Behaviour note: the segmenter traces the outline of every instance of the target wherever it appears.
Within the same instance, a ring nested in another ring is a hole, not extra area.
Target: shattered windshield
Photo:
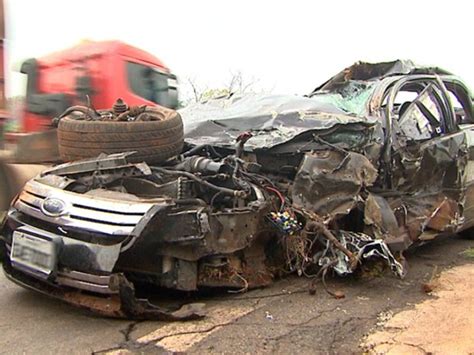
[[[330,92],[328,91],[317,91],[311,94],[311,98],[323,104],[330,104],[349,114],[352,114],[358,116],[363,116],[366,112],[368,102],[375,88],[375,82],[368,83],[366,82],[359,82],[351,81],[351,82],[336,90]]]

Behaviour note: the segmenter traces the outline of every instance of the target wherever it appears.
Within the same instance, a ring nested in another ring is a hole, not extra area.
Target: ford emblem
[[[59,199],[55,198],[46,198],[43,202],[41,206],[41,210],[44,214],[48,216],[57,217],[65,213],[66,206],[65,202]]]

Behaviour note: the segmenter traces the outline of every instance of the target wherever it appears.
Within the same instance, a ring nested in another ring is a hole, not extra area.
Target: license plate
[[[13,267],[44,277],[48,277],[55,268],[56,260],[56,244],[51,240],[44,239],[17,231],[13,232],[13,239],[10,257]]]

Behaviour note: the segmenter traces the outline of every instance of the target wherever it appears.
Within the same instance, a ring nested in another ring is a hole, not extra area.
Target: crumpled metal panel
[[[394,250],[404,250],[413,243],[419,241],[432,239],[440,233],[445,232],[454,233],[462,221],[459,201],[448,198],[446,195],[438,194],[411,196],[384,197],[374,194],[370,194],[365,202],[364,219],[367,229],[367,233],[383,240]]]
[[[411,240],[416,241],[420,235],[428,230],[436,231],[436,233],[443,232],[454,232],[457,226],[460,222],[459,218],[460,214],[460,207],[457,201],[452,200],[441,194],[431,195],[407,197],[391,200],[391,207],[397,211],[399,218],[402,222]]]
[[[449,137],[449,139],[438,140],[435,144],[432,140],[421,144],[398,149],[393,155],[394,167],[392,173],[393,188],[402,191],[412,193],[422,190],[441,191],[446,189],[449,194],[454,194],[453,198],[458,198],[462,182],[460,173],[466,163],[465,140],[464,136],[460,135],[457,137]]]
[[[351,125],[360,124],[373,127],[377,122],[376,118],[365,115],[358,116],[345,111],[334,103],[317,97],[277,96],[250,95],[242,97],[232,97],[228,99],[213,100],[205,104],[197,104],[189,106],[179,111],[184,120],[185,139],[187,143],[194,145],[210,144],[214,146],[233,149],[237,138],[242,132],[251,131],[253,135],[246,143],[245,150],[268,149],[290,141],[294,138],[306,132],[327,130],[338,125]],[[361,108],[365,109],[365,102],[359,104]]]
[[[354,152],[346,152],[325,150],[324,151],[305,154],[293,184],[292,195],[293,205],[298,208],[302,208],[316,212],[320,216],[332,218],[336,215],[349,213],[357,202],[362,201],[360,194],[362,188],[370,186],[374,183],[377,177],[377,171],[365,156]]]
[[[389,203],[384,197],[370,193],[369,194],[365,201],[364,214],[364,224],[371,229],[371,234],[379,238],[384,238],[388,236],[395,236],[399,234],[399,225],[396,216]]]

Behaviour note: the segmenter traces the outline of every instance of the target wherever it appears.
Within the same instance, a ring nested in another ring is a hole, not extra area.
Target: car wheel
[[[64,161],[69,161],[87,158],[95,157],[102,153],[110,154],[131,151],[137,152],[127,159],[131,162],[159,163],[179,154],[183,147],[183,124],[180,115],[175,111],[164,109],[150,108],[148,112],[152,115],[159,115],[154,120],[144,121],[92,121],[75,119],[66,116],[60,120],[58,127],[58,142],[60,158]]]

